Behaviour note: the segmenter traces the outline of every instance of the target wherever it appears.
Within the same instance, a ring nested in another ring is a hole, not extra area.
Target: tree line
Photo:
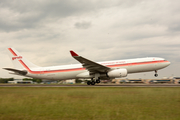
[[[0,83],[8,83],[8,81],[14,81],[16,79],[12,78],[0,78]],[[24,80],[22,81],[30,80],[34,82],[41,83],[43,81],[41,79],[29,78],[25,78],[21,80]]]
[[[28,78],[23,78],[22,80],[24,81],[29,80],[37,83],[41,83],[42,81],[42,79]],[[0,83],[8,83],[8,81],[14,81],[16,79],[12,78],[0,78]],[[75,79],[76,83],[80,83],[84,81],[85,81],[87,80],[76,79],[76,81]]]
[[[13,81],[15,79],[13,78],[0,78],[0,83],[8,83],[8,81]]]

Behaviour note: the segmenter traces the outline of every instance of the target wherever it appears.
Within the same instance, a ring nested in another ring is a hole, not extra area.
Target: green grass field
[[[180,120],[180,88],[115,88],[101,88],[103,87],[95,88],[91,87],[85,88],[72,88],[68,87],[56,88],[26,87],[0,87],[0,119],[3,120]]]

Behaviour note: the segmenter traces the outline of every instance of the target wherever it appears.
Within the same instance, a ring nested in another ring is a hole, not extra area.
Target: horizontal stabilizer
[[[3,68],[3,69],[14,72],[15,74],[22,75],[26,75],[28,72],[25,70],[20,70],[12,68]]]

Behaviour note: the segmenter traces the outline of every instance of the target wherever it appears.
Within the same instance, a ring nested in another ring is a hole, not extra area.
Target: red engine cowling
[[[112,70],[107,73],[108,77],[112,78],[116,78],[125,77],[127,76],[127,70],[125,69],[114,69],[116,70]]]

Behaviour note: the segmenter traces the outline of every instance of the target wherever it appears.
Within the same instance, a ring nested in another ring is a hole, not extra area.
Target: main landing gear
[[[96,80],[95,81],[92,77],[91,80],[92,81],[87,81],[87,85],[95,85],[96,83],[100,83],[100,78],[99,78]]]
[[[157,70],[155,70],[155,72],[154,76],[157,77],[158,77]]]

